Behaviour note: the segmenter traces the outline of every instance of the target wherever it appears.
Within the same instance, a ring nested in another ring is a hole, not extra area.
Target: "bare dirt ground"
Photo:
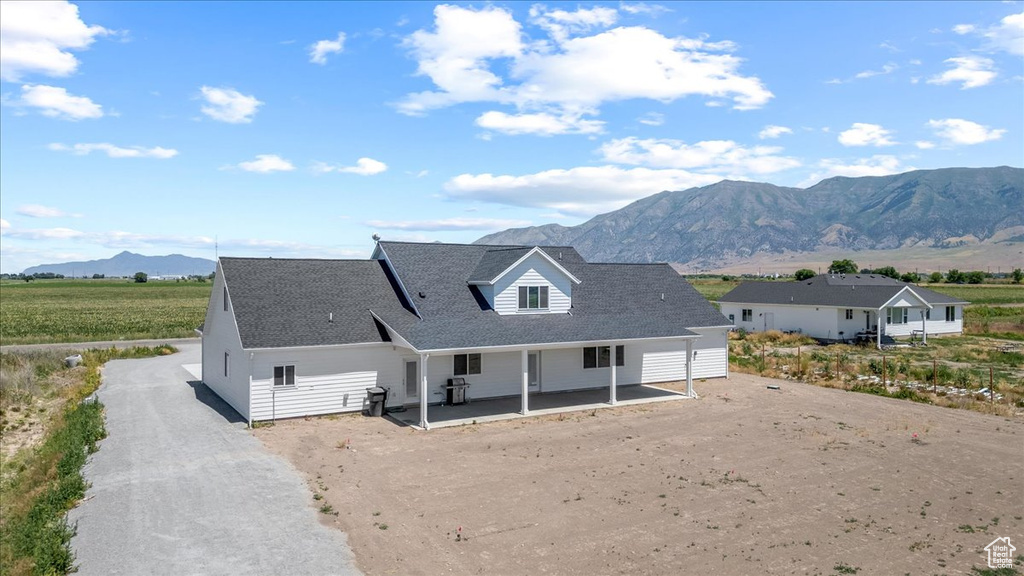
[[[321,519],[347,533],[359,567],[368,574],[852,574],[961,574],[986,565],[984,547],[998,536],[1024,543],[1024,421],[734,373],[732,379],[697,383],[698,399],[418,432],[378,419],[350,416],[281,422],[254,432],[272,450],[288,459],[309,478],[312,506],[334,509]]]

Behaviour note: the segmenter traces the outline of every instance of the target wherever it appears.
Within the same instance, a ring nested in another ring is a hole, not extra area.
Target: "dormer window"
[[[518,301],[520,310],[547,310],[549,306],[548,302],[549,290],[549,286],[518,286]]]

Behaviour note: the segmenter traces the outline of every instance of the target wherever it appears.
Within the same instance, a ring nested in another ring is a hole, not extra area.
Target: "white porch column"
[[[922,344],[927,344],[927,330],[926,317],[927,311],[922,309],[921,313],[922,327]]]
[[[420,363],[421,377],[419,394],[420,398],[420,427],[426,430],[429,430],[428,413],[428,364],[429,354],[421,354],[420,359]]]
[[[524,349],[521,352],[522,383],[521,381],[521,400],[522,404],[521,409],[521,414],[525,416],[529,413],[528,406],[529,378],[528,355],[528,350]]]
[[[687,394],[689,397],[693,397],[692,375],[693,345],[693,341],[690,339],[686,339],[686,384]]]
[[[881,336],[883,331],[884,325],[883,321],[884,315],[884,308],[880,308],[878,312],[878,317],[876,333],[876,348],[880,350],[881,348]]]
[[[613,405],[617,404],[617,384],[616,380],[617,374],[617,369],[616,346],[614,343],[610,343],[610,398],[609,402]]]

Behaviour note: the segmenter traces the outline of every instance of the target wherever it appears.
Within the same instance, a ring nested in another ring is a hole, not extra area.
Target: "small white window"
[[[223,370],[225,378],[229,377],[229,365],[230,357],[228,352],[224,352],[224,363]]]
[[[610,357],[611,351],[609,346],[602,346],[598,347],[587,347],[583,348],[583,369],[600,368],[606,368],[611,366]],[[618,345],[615,350],[616,356],[616,366],[620,367],[624,366],[624,345]]]
[[[457,354],[453,356],[454,360],[453,372],[454,376],[477,375],[481,374],[482,364],[481,354]]]
[[[906,308],[887,308],[887,324],[907,324],[908,309]]]
[[[544,309],[548,309],[549,291],[549,286],[518,286],[518,301],[520,310]]]
[[[275,388],[280,387],[291,387],[295,385],[295,365],[283,365],[281,366],[275,366],[274,369],[273,385]]]
[[[753,321],[752,320],[752,309],[742,309],[742,321],[747,322]]]
[[[956,320],[956,306],[945,306],[945,320],[948,322],[952,322]]]
[[[853,318],[853,310],[851,309],[846,309],[845,314],[845,319],[848,320],[852,320]]]

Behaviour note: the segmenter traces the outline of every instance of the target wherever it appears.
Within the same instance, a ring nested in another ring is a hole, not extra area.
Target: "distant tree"
[[[100,274],[96,273],[98,274],[93,274],[92,277],[94,279],[104,279],[105,277],[105,275],[104,274]]]
[[[211,272],[207,277],[211,281],[215,279],[215,272]]]
[[[801,281],[812,278],[815,274],[814,270],[808,269],[800,269],[795,272],[794,276],[797,281]]]
[[[985,273],[981,271],[973,271],[966,273],[965,277],[967,282],[970,284],[980,284],[984,282],[985,278]]]
[[[137,283],[144,283],[148,282],[148,275],[143,272],[137,272],[134,276],[134,281]]]
[[[946,283],[964,283],[966,280],[965,274],[957,269],[949,269],[946,275]]]
[[[861,274],[870,274],[874,272],[871,269],[867,268],[862,268],[860,271]]]
[[[884,276],[895,279],[899,279],[901,275],[893,266],[884,266],[886,267],[877,268],[871,271],[872,273]]]
[[[1024,272],[1021,268],[1017,268],[1012,271],[1011,276],[1014,284],[1021,284],[1024,280]]]
[[[929,283],[939,283],[942,281],[943,277],[942,273],[937,271],[930,274],[929,279]]]
[[[844,259],[842,260],[834,260],[827,271],[833,274],[858,274],[859,268],[856,263],[848,259]]]
[[[721,277],[722,281],[729,282],[733,281],[734,279],[734,277],[730,275],[724,275]]]
[[[902,282],[910,283],[915,283],[919,281],[919,275],[914,272],[908,272],[904,274],[899,278]]]

